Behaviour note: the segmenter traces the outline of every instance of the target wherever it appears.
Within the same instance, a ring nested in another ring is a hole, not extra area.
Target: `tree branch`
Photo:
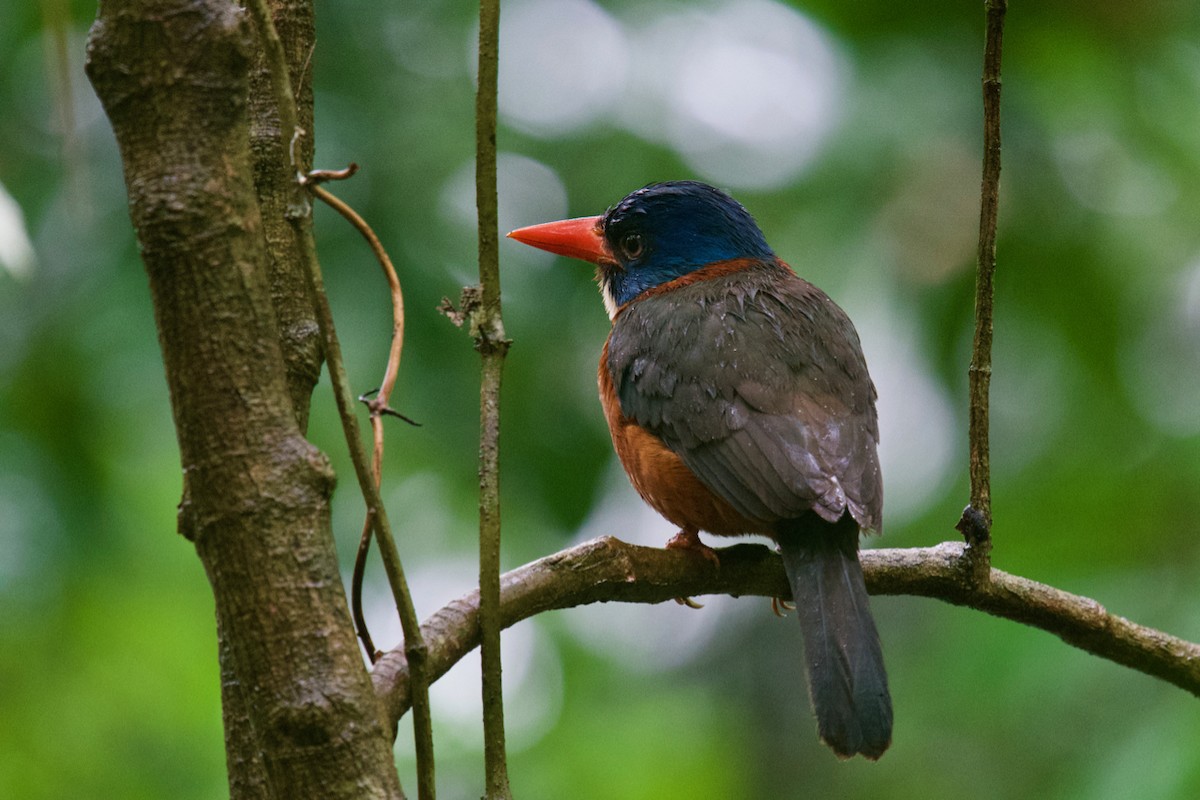
[[[292,400],[268,278],[268,258],[252,171],[248,112],[249,78],[254,42],[243,11],[225,0],[102,0],[88,43],[88,73],[110,119],[120,148],[131,214],[147,272],[185,477],[179,528],[194,544],[212,587],[222,647],[223,699],[240,699],[229,714],[231,748],[256,744],[261,758],[231,768],[231,795],[252,797],[402,797],[386,732],[351,629],[331,534],[329,501],[334,479],[327,461],[303,436]]]
[[[226,766],[230,800],[278,800],[272,793],[263,758],[263,751],[255,735],[242,683],[238,675],[229,635],[223,628],[222,619],[217,617],[218,660],[220,669],[222,720],[225,737]]]
[[[1200,697],[1200,646],[1111,614],[1092,600],[992,568],[988,581],[976,581],[967,545],[948,541],[930,548],[863,550],[860,555],[869,590],[875,595],[913,595],[933,598],[982,611],[1048,631],[1087,652],[1159,678]],[[504,628],[545,611],[601,602],[663,603],[678,597],[717,594],[786,597],[791,595],[780,558],[765,546],[745,543],[719,549],[720,569],[715,569],[679,551],[632,545],[610,537],[602,537],[554,554],[507,573],[502,578],[500,621]],[[429,680],[436,680],[479,644],[478,623],[479,593],[474,592],[443,607],[422,625],[429,646],[427,666]],[[371,677],[390,718],[397,721],[410,707],[407,668],[401,649],[386,653],[376,665]]]
[[[267,277],[278,327],[289,395],[300,431],[307,430],[312,391],[320,376],[323,357],[310,282],[304,269],[304,253],[313,251],[312,216],[291,214],[296,188],[286,141],[280,134],[279,114],[271,70],[264,48],[254,48],[248,82],[249,146],[253,161],[253,176],[268,260]],[[232,800],[261,800],[272,797],[263,762],[251,725],[224,627],[218,624],[219,654],[222,678],[222,708],[226,738],[226,759]],[[296,92],[295,104],[300,126],[311,129],[313,107],[312,82],[304,79],[304,67],[316,37],[312,2],[267,1]],[[311,161],[313,138],[307,137],[298,155],[303,164]]]

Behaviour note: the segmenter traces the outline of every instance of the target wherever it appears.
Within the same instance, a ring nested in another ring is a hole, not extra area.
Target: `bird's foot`
[[[773,597],[771,600],[771,608],[773,613],[778,617],[783,617],[789,611],[794,611],[796,607],[792,601],[779,597]]]
[[[665,546],[669,549],[685,550],[696,553],[711,562],[714,566],[719,567],[720,563],[719,557],[714,549],[706,545],[699,539],[698,532],[694,530],[681,529]]]
[[[719,568],[720,562],[718,555],[712,548],[706,545],[699,539],[698,532],[694,530],[682,529],[666,544],[667,549],[682,550],[698,554]],[[695,609],[703,608],[703,604],[698,603],[689,597],[677,597],[674,602]]]

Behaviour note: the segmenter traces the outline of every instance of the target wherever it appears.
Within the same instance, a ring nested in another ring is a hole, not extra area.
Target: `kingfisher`
[[[761,534],[778,543],[801,628],[807,686],[821,738],[840,758],[878,759],[890,745],[893,715],[880,641],[871,613],[858,553],[860,532],[881,528],[882,499],[876,395],[855,328],[846,313],[821,290],[800,277],[774,253],[751,214],[728,194],[699,181],[670,181],[635,190],[602,215],[537,224],[507,234],[525,244],[592,263],[612,327],[600,357],[598,379],[601,402],[616,454],[641,498],[680,529],[666,546],[691,550],[719,563],[719,556],[698,538],[701,531],[718,536]]]

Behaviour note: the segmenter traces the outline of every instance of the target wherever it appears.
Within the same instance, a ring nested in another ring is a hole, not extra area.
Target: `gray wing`
[[[848,509],[863,529],[878,530],[881,522],[882,488],[877,452],[879,437],[873,385],[868,374],[857,334],[846,314],[821,291],[795,275],[784,265],[762,265],[637,299],[619,313],[610,339],[608,362],[623,414],[660,438],[710,488],[744,516],[768,523],[797,517],[809,509],[834,522]]]

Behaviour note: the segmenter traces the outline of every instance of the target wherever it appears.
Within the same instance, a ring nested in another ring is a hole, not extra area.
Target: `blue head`
[[[679,181],[653,184],[630,194],[605,214],[602,223],[603,235],[614,258],[615,264],[599,264],[602,289],[618,307],[644,291],[716,262],[742,258],[772,260],[775,256],[749,212],[730,196],[706,184],[693,181]]]
[[[749,212],[730,196],[704,183],[692,181],[655,183],[629,194],[604,215],[533,226],[514,231],[508,236],[534,246],[597,263],[598,280],[611,317],[621,305],[647,290],[717,262],[736,259],[774,260],[775,256]]]

